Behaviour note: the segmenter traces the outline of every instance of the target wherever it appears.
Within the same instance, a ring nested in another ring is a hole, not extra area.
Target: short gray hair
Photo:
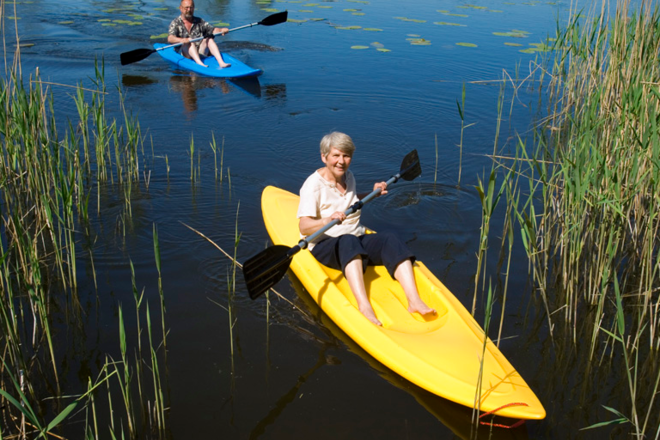
[[[320,143],[320,152],[325,158],[329,153],[332,146],[342,152],[347,154],[352,157],[356,148],[350,136],[344,133],[335,131],[324,136]]]

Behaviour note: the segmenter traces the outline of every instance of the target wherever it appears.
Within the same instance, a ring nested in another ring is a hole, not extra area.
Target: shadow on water
[[[279,398],[269,413],[257,423],[250,436],[251,440],[257,438],[265,432],[267,426],[274,424],[279,416],[294,399],[302,385],[319,369],[325,365],[334,365],[338,362],[334,357],[324,354],[329,348],[343,345],[361,358],[386,381],[409,394],[430,413],[457,436],[463,439],[528,439],[527,427],[523,424],[511,429],[485,425],[475,426],[472,421],[472,409],[462,406],[433,394],[413,384],[384,366],[365,351],[347,335],[326,315],[305,290],[297,278],[289,272],[289,279],[297,294],[297,303],[301,303],[301,309],[306,312],[300,315],[310,324],[324,333],[327,338],[316,338],[321,347],[316,364],[303,374],[292,388]],[[507,426],[513,425],[517,421],[508,419],[488,416],[487,423],[499,424]]]

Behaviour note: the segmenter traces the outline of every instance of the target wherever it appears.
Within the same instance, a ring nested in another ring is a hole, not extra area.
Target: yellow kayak
[[[543,419],[546,414],[542,404],[527,384],[489,338],[484,345],[484,332],[472,316],[448,289],[419,260],[413,265],[419,294],[423,301],[438,312],[436,316],[426,317],[408,312],[405,295],[398,282],[394,281],[383,266],[369,267],[365,274],[365,283],[374,310],[383,327],[374,325],[360,313],[348,284],[341,272],[321,265],[306,248],[293,257],[290,268],[323,311],[353,340],[378,361],[411,382],[432,393],[468,407],[478,407],[481,412],[494,412],[500,416],[521,419]],[[299,202],[297,195],[269,185],[262,194],[262,211],[266,228],[274,244],[292,246],[300,241],[296,215]]]

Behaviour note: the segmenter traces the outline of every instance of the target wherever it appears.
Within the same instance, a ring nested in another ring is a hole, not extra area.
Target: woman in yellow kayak
[[[300,191],[300,202],[297,216],[299,220],[299,229],[303,237],[309,236],[336,219],[339,223],[314,240],[308,247],[318,261],[327,266],[338,270],[342,270],[357,301],[360,312],[375,325],[383,325],[377,318],[369,301],[364,282],[363,273],[368,265],[384,265],[392,277],[401,284],[408,300],[408,312],[425,315],[437,313],[420,299],[416,286],[412,266],[415,258],[406,245],[391,233],[366,234],[365,228],[360,223],[360,210],[348,216],[343,213],[353,204],[368,194],[357,194],[355,179],[352,173],[348,170],[356,147],[349,135],[338,132],[333,132],[323,137],[320,144],[321,158],[325,165],[307,178]],[[380,196],[386,194],[386,182],[374,183],[374,190],[381,188]]]

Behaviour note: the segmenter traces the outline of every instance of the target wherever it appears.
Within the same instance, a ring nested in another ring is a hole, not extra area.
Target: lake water
[[[101,189],[101,213],[92,220],[92,234],[80,246],[93,252],[98,288],[92,279],[90,259],[80,252],[80,293],[84,311],[74,327],[61,315],[56,328],[63,394],[76,394],[85,390],[88,374],[95,375],[108,354],[119,359],[117,308],[122,306],[130,341],[137,341],[130,262],[135,266],[137,289],[144,294],[156,322],[159,308],[157,273],[153,253],[153,225],[158,226],[166,307],[167,355],[162,372],[168,409],[167,429],[171,438],[345,438],[412,439],[469,438],[471,411],[431,395],[395,375],[360,350],[317,309],[292,275],[279,283],[276,290],[294,302],[295,308],[272,295],[268,318],[265,299],[250,301],[240,275],[234,302],[233,357],[227,310],[230,260],[183,224],[190,225],[232,254],[236,230],[241,235],[236,255],[241,262],[269,244],[260,211],[260,192],[268,184],[296,192],[309,173],[321,166],[317,142],[333,129],[351,134],[358,148],[352,166],[361,191],[397,172],[403,155],[416,148],[424,171],[416,181],[395,184],[387,197],[379,199],[363,210],[364,223],[377,230],[396,230],[418,256],[468,308],[472,302],[481,217],[480,201],[473,185],[490,170],[496,130],[501,78],[525,78],[543,53],[525,51],[553,36],[558,22],[565,23],[571,6],[568,2],[479,0],[469,3],[453,0],[403,2],[394,0],[298,2],[197,1],[196,15],[231,28],[258,21],[277,11],[288,10],[290,22],[271,27],[257,26],[216,38],[222,49],[265,73],[256,80],[233,82],[196,76],[175,70],[156,54],[140,62],[121,67],[119,53],[152,46],[178,12],[177,1],[42,1],[5,3],[5,16],[17,16],[24,76],[39,68],[43,82],[91,87],[95,60],[104,58],[109,116],[121,118],[117,86],[121,87],[126,108],[138,118],[146,139],[142,168],[150,180],[133,189],[130,217],[113,184]],[[609,375],[606,368],[586,376],[577,365],[581,344],[552,345],[542,307],[529,285],[524,253],[515,254],[501,349],[547,407],[548,417],[513,430],[493,429],[493,438],[600,438],[604,431],[577,431],[611,417],[600,405],[616,406],[620,377]],[[516,144],[515,133],[527,138],[540,94],[537,84],[527,83],[514,93],[508,82],[499,147]],[[51,84],[59,119],[75,118],[74,89]],[[223,182],[214,179],[213,136],[219,147],[224,142]],[[460,154],[461,120],[456,106],[465,84],[465,125],[462,160]],[[15,48],[13,21],[4,22],[9,57]],[[488,273],[497,282],[497,252],[491,252]],[[65,427],[67,439],[82,434],[81,423]],[[192,165],[199,176],[191,183],[190,140],[196,145]],[[481,306],[476,318],[483,323]],[[501,218],[492,227],[501,230]]]

